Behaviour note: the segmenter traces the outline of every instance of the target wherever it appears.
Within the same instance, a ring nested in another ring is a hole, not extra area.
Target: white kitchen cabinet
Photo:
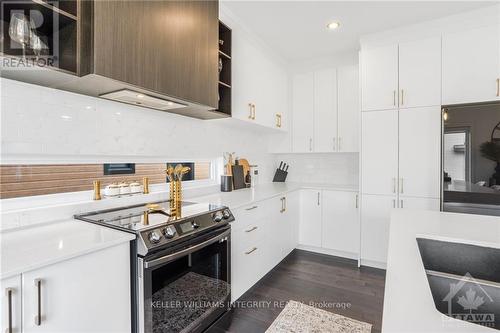
[[[399,113],[399,196],[435,198],[440,198],[440,168],[441,158],[440,154],[441,140],[441,110],[439,106],[432,107],[401,109]]]
[[[313,141],[314,125],[314,120],[313,116],[314,110],[314,77],[312,73],[308,73],[304,74],[299,74],[294,76],[292,84],[292,99],[293,119],[292,134],[293,132],[292,147],[292,152],[312,152],[314,143]]]
[[[399,106],[406,108],[437,105],[441,105],[441,37],[437,37],[427,39],[401,43],[399,45]]]
[[[22,311],[22,294],[21,275],[17,275],[12,277],[0,280],[0,292],[1,304],[0,328],[1,332],[7,332],[18,333],[22,332],[22,319],[21,315]]]
[[[232,301],[236,300],[276,265],[295,248],[297,234],[299,214],[299,191],[294,191],[262,201],[234,210],[235,222],[232,223],[231,234],[232,239],[231,244],[231,285]]]
[[[85,255],[25,273],[22,278],[23,326],[23,332],[27,333],[36,332],[46,332],[50,333],[79,331],[84,332],[127,332],[131,330],[130,258],[129,244],[128,243]],[[41,308],[37,307],[40,301]]]
[[[406,209],[427,210],[436,211],[440,211],[440,199],[424,198],[406,197],[400,198],[398,204],[399,208]]]
[[[396,194],[397,190],[398,166],[398,112],[394,110],[384,110],[386,111],[368,112],[362,112],[362,122],[361,175],[362,181],[361,187],[362,193],[369,194],[374,194],[389,195]]]
[[[321,195],[321,190],[303,189],[300,193],[300,204],[301,208],[299,230],[299,244],[307,246],[321,247],[322,233],[322,226]]]
[[[240,27],[235,25],[232,30],[232,117],[244,121],[275,129],[286,130],[288,102],[288,74],[283,65],[260,46]],[[281,115],[281,127],[278,126],[277,115]]]
[[[452,33],[443,34],[442,41],[442,62],[443,66],[442,71],[442,105],[491,101],[500,99],[500,81],[500,28],[496,25]]]
[[[351,66],[345,66],[337,68],[338,90],[338,138],[337,151],[342,152],[359,152],[359,118],[360,114],[359,95],[359,65],[353,65]]]
[[[237,242],[245,238],[245,233],[253,232],[253,235],[257,235],[259,229],[254,229],[248,228],[249,231],[242,230],[238,231],[231,231],[232,236],[231,245],[231,301],[234,302],[261,278],[266,268],[263,264],[263,260],[265,260],[265,256],[263,252],[264,248],[264,243],[261,239],[257,239],[253,242],[245,246]]]
[[[361,258],[362,264],[365,264],[382,267],[386,263],[389,237],[390,217],[391,210],[397,207],[397,200],[395,196],[370,195],[362,194],[361,199]]]
[[[358,212],[359,201],[358,200],[358,193],[354,192],[348,192],[324,190],[322,192],[322,248],[333,250],[348,254],[355,255],[359,254],[359,246],[360,234]]]
[[[295,191],[287,193],[285,201],[285,217],[287,221],[287,225],[289,229],[290,235],[285,236],[289,239],[287,246],[284,248],[287,256],[299,243],[299,233],[300,211],[300,191]]]
[[[337,135],[337,73],[335,68],[330,69],[326,69],[314,72],[314,118],[314,152],[333,152],[337,151],[338,144]]]
[[[362,111],[369,111],[395,109],[398,107],[398,45],[394,44],[368,49],[363,49],[361,55],[361,69],[362,103]]]

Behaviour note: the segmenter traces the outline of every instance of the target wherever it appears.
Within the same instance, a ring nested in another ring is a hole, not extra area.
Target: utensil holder
[[[180,180],[175,180],[170,182],[170,213],[172,216],[177,218],[181,216],[181,212],[182,190],[182,185]]]
[[[274,174],[273,182],[285,182],[288,174],[288,172],[280,169],[276,169],[275,176]]]

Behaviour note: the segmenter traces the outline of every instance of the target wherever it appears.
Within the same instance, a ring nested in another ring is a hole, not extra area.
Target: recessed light
[[[341,23],[337,22],[333,21],[333,22],[328,23],[326,27],[331,30],[335,30],[335,29],[339,28],[340,24]]]
[[[174,103],[170,101],[168,102],[167,103],[168,106],[172,106]]]
[[[138,98],[143,98],[146,96],[142,94],[138,94],[137,97]]]

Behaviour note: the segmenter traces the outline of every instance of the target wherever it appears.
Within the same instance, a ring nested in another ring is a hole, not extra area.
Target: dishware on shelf
[[[222,58],[219,57],[218,68],[219,74],[221,73],[223,69],[223,65]]]
[[[23,56],[25,56],[26,50],[26,46],[29,45],[30,39],[30,33],[31,31],[29,22],[26,16],[22,13],[13,13],[10,18],[9,31],[9,36],[11,40],[21,45],[23,50]]]

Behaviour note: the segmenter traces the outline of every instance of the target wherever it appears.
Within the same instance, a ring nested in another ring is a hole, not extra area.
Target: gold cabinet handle
[[[401,105],[404,105],[404,91],[402,88],[401,93]]]
[[[250,250],[245,252],[246,255],[248,255],[252,253],[258,249],[257,247],[254,247]]]
[[[281,128],[281,114],[278,114],[277,112],[276,117],[276,127]]]
[[[393,105],[396,106],[396,90],[394,90],[393,93]]]
[[[254,121],[256,118],[256,105],[254,104],[252,104],[253,115],[252,118]]]
[[[250,113],[249,114],[248,119],[253,119],[253,105],[252,103],[248,103]]]

